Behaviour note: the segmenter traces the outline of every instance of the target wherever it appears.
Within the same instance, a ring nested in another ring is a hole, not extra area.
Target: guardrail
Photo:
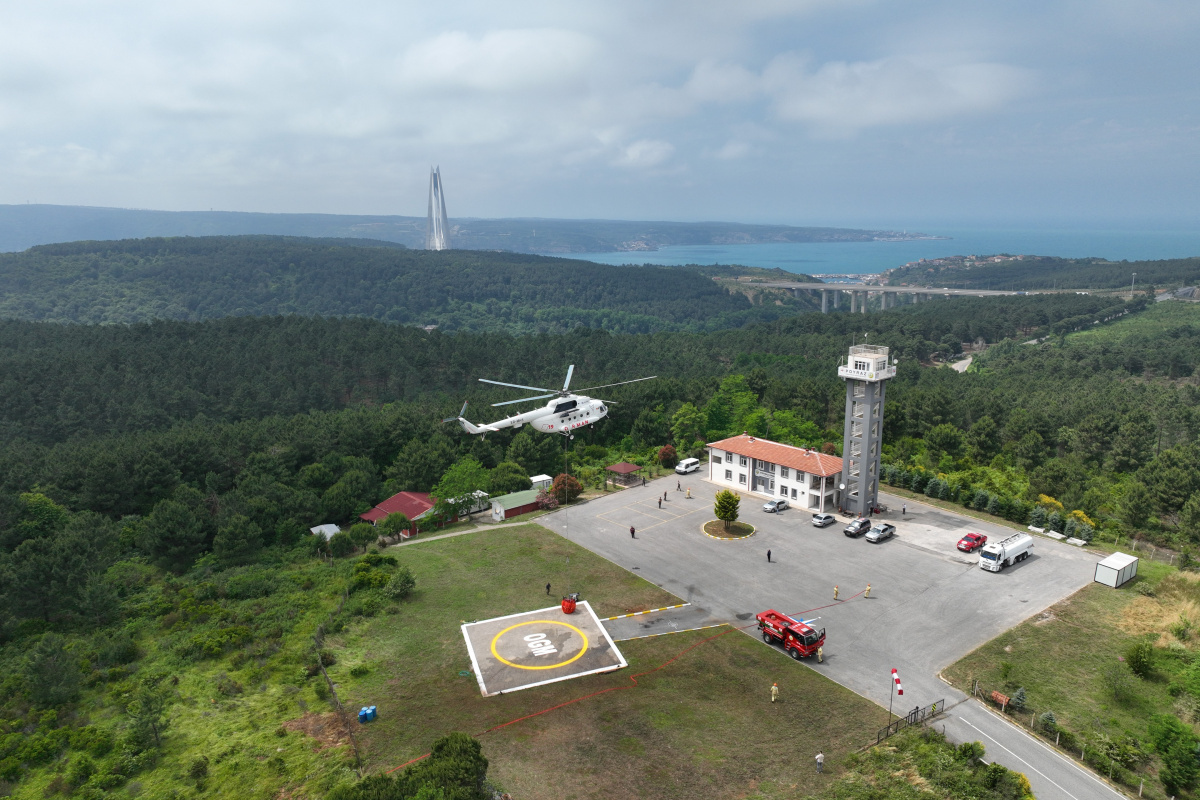
[[[942,699],[924,707],[914,709],[905,716],[894,721],[878,731],[876,744],[906,728],[923,723],[935,717],[945,709],[945,700]]]

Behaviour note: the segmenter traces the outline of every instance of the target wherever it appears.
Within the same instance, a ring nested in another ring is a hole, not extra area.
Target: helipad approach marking
[[[589,640],[586,634],[579,628],[566,622],[551,620],[533,620],[515,624],[497,633],[492,639],[490,648],[493,655],[496,659],[508,666],[520,669],[535,670],[553,669],[566,666],[583,656],[589,646]],[[496,643],[506,633],[519,627],[537,624],[560,625],[569,628],[577,633],[582,639],[583,644],[579,652],[570,659],[556,664],[540,666],[527,666],[514,663],[502,657],[497,650]]]
[[[668,517],[665,519],[655,512],[660,510],[648,505],[649,501],[639,500],[618,508],[597,514],[596,518],[621,526],[628,524],[628,520],[620,520],[613,518],[615,515],[633,513],[656,520],[653,524],[644,524],[636,526],[641,530],[649,530],[704,510],[707,506],[703,504],[699,506],[680,513],[675,513],[667,508],[660,509]],[[650,509],[644,512],[639,506]]]

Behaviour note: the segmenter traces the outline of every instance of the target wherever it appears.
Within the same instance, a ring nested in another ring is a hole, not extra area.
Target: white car
[[[789,506],[788,501],[784,499],[778,499],[776,500],[770,500],[764,504],[763,509],[765,512],[772,513],[778,512],[787,509]]]
[[[836,519],[832,515],[824,513],[813,514],[812,520],[812,524],[817,527],[826,527],[835,523]]]
[[[700,466],[700,461],[695,458],[688,458],[679,462],[675,469],[676,473],[681,474],[686,474],[697,471]]]

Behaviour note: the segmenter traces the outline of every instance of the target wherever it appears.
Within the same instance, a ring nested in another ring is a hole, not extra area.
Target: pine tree
[[[740,496],[729,490],[722,490],[717,493],[715,500],[714,511],[717,518],[723,521],[725,530],[729,531],[730,523],[738,519],[740,502]]]

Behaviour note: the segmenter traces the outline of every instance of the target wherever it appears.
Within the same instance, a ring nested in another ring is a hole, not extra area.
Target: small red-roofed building
[[[811,450],[744,434],[708,444],[709,462],[709,480],[720,486],[742,492],[748,492],[769,498],[785,498],[795,507],[822,513],[836,509],[840,499],[839,485],[843,466],[842,459]]]

